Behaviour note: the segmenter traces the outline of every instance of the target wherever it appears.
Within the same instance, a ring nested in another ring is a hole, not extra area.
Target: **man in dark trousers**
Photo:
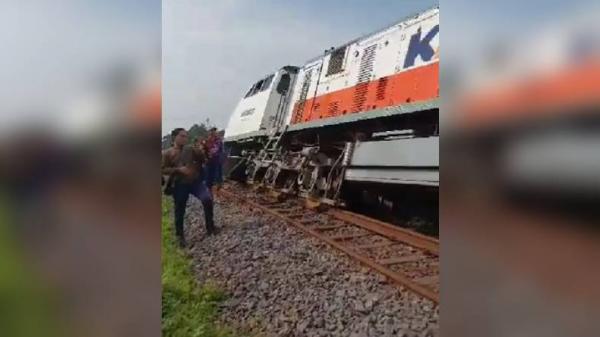
[[[174,201],[174,211],[176,235],[180,246],[184,247],[186,244],[183,227],[186,205],[190,193],[198,198],[202,203],[204,210],[206,230],[208,235],[216,234],[213,219],[213,205],[212,196],[203,181],[202,167],[205,161],[202,150],[188,145],[188,135],[186,130],[182,128],[178,128],[172,131],[171,136],[173,146],[164,152],[162,158],[162,175],[170,175],[165,190],[166,194],[172,194]]]
[[[223,142],[218,133],[216,128],[214,127],[209,130],[209,134],[205,144],[207,156],[206,171],[207,176],[206,183],[212,194],[214,194],[213,186],[216,186],[218,192],[223,182],[223,169],[224,155]]]

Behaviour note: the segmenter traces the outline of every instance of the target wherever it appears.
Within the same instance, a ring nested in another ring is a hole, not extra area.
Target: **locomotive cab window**
[[[264,91],[269,88],[270,85],[273,79],[274,75],[273,73],[263,80],[263,81],[262,85],[260,89],[260,91]]]
[[[289,74],[288,73],[284,73],[281,77],[278,84],[276,89],[279,94],[284,94],[288,91],[291,79]]]
[[[254,95],[260,91],[263,84],[264,80],[259,80],[255,85],[252,91],[251,96]]]
[[[343,46],[335,50],[331,53],[327,70],[326,76],[328,76],[339,73],[343,71],[344,59],[345,59],[346,51],[347,46]]]
[[[254,84],[245,97],[245,98],[250,97],[254,95],[260,91],[263,84],[264,80],[261,80]]]
[[[271,74],[265,78],[255,83],[249,90],[244,97],[245,98],[251,97],[259,92],[264,91],[269,88],[274,76],[274,74]]]
[[[251,96],[255,86],[255,84],[253,84],[249,89],[247,92],[244,96],[244,98],[247,98]]]

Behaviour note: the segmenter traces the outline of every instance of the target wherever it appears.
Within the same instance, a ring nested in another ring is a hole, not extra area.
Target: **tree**
[[[204,122],[197,124],[192,125],[188,130],[188,136],[190,144],[199,138],[203,138],[207,137],[209,129],[213,127],[210,123],[210,119],[206,118]],[[168,134],[162,137],[162,150],[169,148],[172,144],[171,134]]]

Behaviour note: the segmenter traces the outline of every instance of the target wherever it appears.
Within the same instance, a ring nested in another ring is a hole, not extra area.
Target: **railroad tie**
[[[438,284],[439,282],[439,275],[429,275],[431,276],[427,276],[419,278],[414,280],[415,282],[424,285],[431,285]]]
[[[347,224],[338,224],[334,225],[329,225],[323,226],[313,227],[313,229],[321,231],[331,230],[340,228],[350,226]]]
[[[284,209],[289,206],[286,206],[288,205],[277,203],[261,203],[262,206],[266,206],[270,208],[271,209],[277,210],[279,213],[279,211]]]
[[[357,246],[354,248],[362,250],[369,249],[385,247],[393,245],[398,244],[397,242],[389,241],[390,242],[385,242],[370,244]]]
[[[388,224],[356,214],[345,211],[333,210],[330,214],[342,222],[326,217],[312,217],[313,212],[308,212],[303,208],[297,209],[298,205],[272,200],[255,200],[243,195],[235,195],[235,191],[225,191],[225,195],[235,196],[245,203],[270,215],[283,220],[304,232],[345,253],[358,262],[380,273],[393,282],[403,286],[434,302],[439,304],[439,293],[436,289],[439,284],[439,275],[434,271],[434,275],[422,277],[412,277],[400,271],[391,270],[390,265],[419,261],[423,261],[435,269],[439,266],[439,260],[429,258],[438,255],[438,241],[434,239],[423,238]],[[405,244],[420,249],[421,253],[376,261],[360,250]],[[379,242],[359,245],[351,241],[344,241],[367,236]],[[358,229],[359,233],[336,234],[327,231],[344,227]],[[330,236],[325,234],[334,234]],[[246,200],[242,200],[245,196]]]
[[[390,265],[399,264],[418,261],[422,259],[423,257],[424,256],[416,255],[410,255],[408,256],[398,257],[380,260],[378,262],[379,264],[386,265]]]
[[[285,209],[278,209],[277,212],[287,216],[289,214],[295,213],[300,211],[304,211],[302,209],[294,208],[289,208]]]
[[[334,209],[330,213],[331,215],[340,220],[349,222],[363,228],[377,233],[389,238],[406,243],[414,247],[427,250],[435,255],[439,255],[439,249],[437,240],[414,232],[409,230],[403,229],[363,215],[353,213],[346,211]]]
[[[356,234],[347,234],[339,235],[328,237],[330,239],[338,241],[351,239],[356,238],[373,235],[372,233],[360,233]]]

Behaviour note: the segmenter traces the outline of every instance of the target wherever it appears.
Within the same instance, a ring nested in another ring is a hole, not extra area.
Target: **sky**
[[[161,29],[161,0],[138,1],[134,0],[59,0],[22,0],[17,1],[1,1],[0,6],[0,44],[2,48],[0,80],[0,132],[5,129],[14,129],[34,121],[43,123],[65,118],[64,109],[71,101],[81,99],[108,71],[121,63],[138,64],[152,57],[156,58],[156,68],[160,63]]]
[[[187,127],[208,119],[219,128],[225,128],[230,115],[241,97],[253,82],[285,65],[301,65],[306,61],[321,54],[324,50],[384,27],[406,17],[436,5],[438,1],[424,0],[393,0],[383,1],[331,0],[280,1],[270,0],[255,1],[241,0],[182,0],[163,2],[163,49],[162,53],[163,93],[163,135],[177,127]]]
[[[63,116],[61,110],[73,97],[78,98],[102,75],[122,62],[137,64],[162,56],[163,104],[163,134],[178,126],[188,127],[208,118],[220,128],[225,127],[231,113],[243,93],[255,81],[285,65],[302,65],[306,60],[322,54],[324,50],[378,29],[437,4],[438,0],[281,0],[164,0],[87,0],[22,0],[0,2],[0,44],[3,48],[0,67],[0,132],[31,120],[51,121]],[[494,39],[495,34],[507,36],[525,34],[545,21],[554,21],[579,10],[590,12],[589,6],[597,0],[518,0],[492,1],[450,0],[441,2],[443,69],[455,59],[468,65],[470,49],[485,47],[485,41]]]

